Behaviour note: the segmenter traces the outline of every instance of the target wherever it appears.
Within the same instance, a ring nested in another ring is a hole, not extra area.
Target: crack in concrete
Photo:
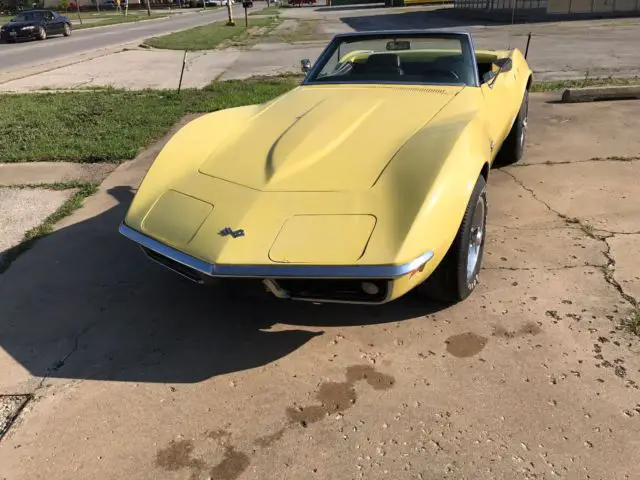
[[[636,161],[640,161],[640,156],[612,156],[608,157],[593,157],[589,159],[582,160],[556,161],[552,162],[550,161],[539,163],[520,163],[508,166],[510,168],[518,168],[532,166],[550,166],[596,162],[620,162],[631,163]]]
[[[594,228],[594,231],[598,232],[602,232],[609,235],[605,238],[609,238],[618,235],[640,235],[640,231],[627,232],[617,231],[606,230],[598,228]]]
[[[498,228],[507,230],[526,231],[540,231],[541,227],[539,226],[522,227],[514,226],[501,225],[489,223],[487,226],[493,228]],[[555,226],[545,227],[545,230],[549,231],[569,229],[570,230],[578,230],[580,227],[575,227],[564,225],[559,226]]]
[[[506,266],[488,267],[483,267],[482,270],[490,270],[497,271],[501,270],[512,271],[557,271],[573,269],[582,268],[590,268],[601,269],[606,267],[606,265],[602,265],[587,263],[580,265],[566,265],[558,267],[551,267],[547,268],[543,267],[510,267]]]
[[[53,374],[59,371],[74,354],[78,351],[80,339],[96,326],[99,322],[94,322],[83,329],[75,336],[72,347],[61,360],[54,362],[52,366],[47,369],[47,373],[43,376],[42,376],[40,381],[31,394],[34,396],[44,386],[44,382]]]
[[[575,224],[579,225],[584,234],[593,239],[604,243],[605,249],[603,253],[608,262],[606,266],[596,266],[603,274],[605,281],[613,287],[623,299],[627,302],[634,308],[640,308],[640,303],[636,298],[624,291],[623,287],[614,277],[616,262],[611,252],[611,248],[608,240],[611,236],[608,237],[597,235],[594,229],[590,224],[583,222],[579,218],[570,217],[553,209],[550,205],[536,195],[533,189],[527,186],[513,174],[503,169],[503,172],[511,177],[519,186],[530,194],[532,198],[544,206],[551,212],[567,223],[568,225]]]

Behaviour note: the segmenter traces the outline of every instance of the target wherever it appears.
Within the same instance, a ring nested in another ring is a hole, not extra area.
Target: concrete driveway
[[[532,95],[528,153],[522,165],[493,171],[489,184],[490,218],[485,264],[478,290],[465,302],[445,309],[411,295],[383,307],[318,306],[277,301],[243,285],[204,289],[183,281],[146,260],[136,247],[117,234],[117,227],[155,150],[117,168],[81,209],[19,259],[0,277],[0,389],[7,411],[27,402],[0,444],[0,479],[348,479],[352,478],[437,479],[637,479],[640,418],[640,341],[619,326],[639,297],[640,209],[638,204],[640,165],[637,101],[569,106],[555,103],[552,95]]]

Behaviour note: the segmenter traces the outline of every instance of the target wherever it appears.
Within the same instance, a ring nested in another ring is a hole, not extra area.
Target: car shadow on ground
[[[419,297],[411,295],[383,306],[317,305],[279,300],[267,295],[259,282],[254,290],[241,285],[206,288],[183,279],[148,260],[137,246],[119,234],[117,229],[133,196],[130,187],[116,187],[108,191],[118,204],[99,215],[61,229],[37,242],[31,250],[16,260],[0,278],[0,346],[22,367],[36,377],[174,383],[197,382],[219,375],[262,366],[290,354],[330,327],[377,324],[404,320],[437,311],[445,306],[428,305]]]

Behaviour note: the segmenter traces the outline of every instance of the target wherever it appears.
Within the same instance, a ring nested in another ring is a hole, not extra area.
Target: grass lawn
[[[279,15],[282,11],[281,7],[275,6],[271,6],[273,7],[264,8],[260,10],[252,11],[248,14],[251,15]]]
[[[168,17],[168,14],[160,14],[152,13],[150,17],[145,11],[144,13],[129,13],[126,17],[121,14],[107,14],[93,15],[81,14],[83,21],[99,19],[99,21],[95,21],[87,22],[82,24],[74,23],[73,28],[75,30],[84,29],[101,26],[125,23],[129,23],[150,20]],[[70,12],[66,15],[72,20],[77,20],[77,16]]]
[[[154,37],[143,41],[147,45],[156,48],[179,50],[203,50],[214,49],[227,41],[241,41],[249,37],[253,34],[258,34],[261,30],[273,28],[277,25],[278,21],[276,17],[271,17],[267,18],[259,18],[250,20],[248,30],[244,24],[244,19],[238,18],[234,18],[236,26],[227,26],[226,21],[222,21],[158,37]]]
[[[117,162],[135,157],[140,149],[163,135],[186,113],[207,112],[243,105],[265,102],[289,90],[299,83],[300,76],[285,76],[261,80],[257,79],[239,81],[217,82],[201,90],[183,90],[179,96],[173,91],[147,91],[137,92],[108,89],[83,92],[67,92],[28,94],[0,94],[0,162],[59,161],[84,162],[88,163],[104,161]]]
[[[576,88],[602,86],[617,86],[640,85],[640,77],[601,77],[599,78],[591,78],[576,80],[552,81],[534,82],[531,87],[531,92],[539,92],[554,91],[569,88]]]

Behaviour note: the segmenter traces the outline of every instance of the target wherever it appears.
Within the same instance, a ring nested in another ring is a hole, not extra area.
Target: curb
[[[587,102],[607,100],[619,100],[640,99],[640,85],[631,85],[629,86],[617,86],[595,87],[571,88],[564,90],[561,101],[564,103],[572,103]]]

